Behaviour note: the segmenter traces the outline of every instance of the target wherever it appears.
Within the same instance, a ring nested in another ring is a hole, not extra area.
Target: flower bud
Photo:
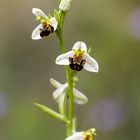
[[[61,0],[59,7],[59,9],[63,11],[67,11],[71,8],[72,2],[72,0]]]

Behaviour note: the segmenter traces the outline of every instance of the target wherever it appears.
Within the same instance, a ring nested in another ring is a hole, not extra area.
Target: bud
[[[72,0],[61,0],[59,7],[59,9],[63,11],[67,11],[71,8],[72,2]]]

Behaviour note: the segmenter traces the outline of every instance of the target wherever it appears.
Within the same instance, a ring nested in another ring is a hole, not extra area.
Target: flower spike
[[[36,17],[36,18],[40,23],[33,31],[31,37],[33,40],[38,40],[44,37],[47,37],[48,36],[56,30],[57,28],[58,23],[57,22],[55,18],[53,17],[50,18],[46,15],[45,15],[43,11],[37,8],[33,8],[32,11],[32,12]]]
[[[98,64],[95,59],[90,56],[87,52],[87,47],[85,43],[80,41],[79,41],[75,43],[72,49],[73,50],[66,53],[59,55],[56,59],[56,64],[61,65],[69,65],[71,69],[77,71],[82,71],[80,70],[84,69],[91,72],[98,72],[99,68]]]

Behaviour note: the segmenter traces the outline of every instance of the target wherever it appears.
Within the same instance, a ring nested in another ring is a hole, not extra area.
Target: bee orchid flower
[[[93,140],[93,135],[96,135],[95,131],[97,130],[94,128],[91,129],[87,131],[76,132],[64,140]]]
[[[50,80],[51,84],[57,89],[53,92],[53,97],[58,103],[61,96],[61,94],[63,94],[68,86],[68,84],[67,83],[63,84],[59,83],[59,82],[51,78]],[[74,87],[73,89],[74,99],[75,103],[80,104],[84,104],[88,102],[88,100],[86,96],[82,93],[76,89]]]
[[[38,40],[42,38],[42,37],[46,37],[48,36],[56,30],[57,28],[58,23],[57,22],[55,18],[53,17],[49,18],[48,16],[43,13],[43,11],[37,8],[34,8],[33,7],[32,12],[36,17],[36,18],[40,23],[33,31],[31,37],[33,40]]]
[[[72,49],[73,50],[66,53],[59,55],[56,59],[56,64],[61,65],[69,65],[69,67],[73,70],[78,71],[82,71],[80,70],[84,69],[91,72],[98,72],[99,68],[98,64],[95,59],[90,56],[87,52],[87,47],[85,43],[80,41],[79,41],[75,43]]]

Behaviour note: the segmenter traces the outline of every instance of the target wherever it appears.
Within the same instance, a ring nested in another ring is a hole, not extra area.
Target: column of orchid
[[[63,84],[59,82],[52,78],[50,78],[50,83],[56,88],[53,93],[53,97],[57,103],[58,105],[58,110],[60,111],[55,111],[52,109],[40,104],[36,103],[35,104],[37,107],[46,113],[51,117],[56,119],[62,122],[66,125],[66,137],[68,137],[64,140],[93,140],[93,136],[96,135],[95,132],[95,128],[92,128],[86,131],[79,131],[79,133],[76,129],[76,118],[74,115],[74,102],[81,105],[86,103],[88,102],[88,98],[81,92],[75,88],[76,82],[78,79],[75,75],[83,69],[90,72],[98,72],[99,68],[98,64],[95,59],[90,56],[85,43],[81,41],[77,41],[73,46],[72,49],[67,52],[66,51],[63,39],[63,27],[66,14],[70,9],[72,4],[72,0],[58,0],[59,4],[59,10],[54,9],[54,16],[44,14],[41,10],[37,8],[32,8],[32,12],[36,17],[36,19],[39,23],[39,25],[33,30],[31,38],[34,40],[44,39],[46,38],[53,33],[55,33],[57,37],[59,44],[60,48],[59,48],[61,53],[56,59],[56,64],[65,66],[66,76],[66,83]]]

